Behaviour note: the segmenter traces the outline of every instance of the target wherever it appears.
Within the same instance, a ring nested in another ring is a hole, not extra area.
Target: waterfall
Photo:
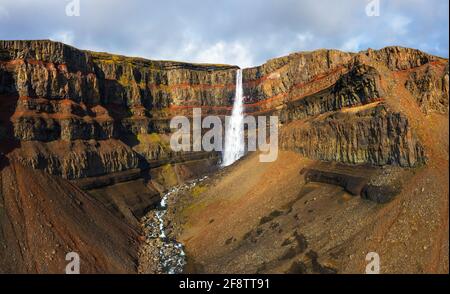
[[[242,74],[242,70],[238,68],[236,76],[236,83],[235,98],[232,111],[232,114],[228,124],[226,127],[225,136],[225,144],[223,153],[223,157],[222,166],[228,166],[230,165],[243,156],[245,152],[244,140],[243,119],[244,121],[243,104],[243,97]]]

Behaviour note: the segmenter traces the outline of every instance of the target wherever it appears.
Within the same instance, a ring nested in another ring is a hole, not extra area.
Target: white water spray
[[[243,98],[242,75],[242,70],[238,68],[236,76],[236,82],[235,99],[232,111],[232,114],[229,123],[226,127],[225,136],[225,144],[224,148],[222,166],[228,166],[230,165],[243,156],[245,152],[244,139],[243,120],[244,122],[243,105]]]

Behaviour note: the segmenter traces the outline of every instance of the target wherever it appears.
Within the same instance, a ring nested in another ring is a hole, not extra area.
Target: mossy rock
[[[153,145],[158,145],[162,147],[163,148],[168,148],[169,146],[169,142],[168,142],[162,138],[160,134],[156,133],[152,133],[148,134],[139,134],[138,133],[137,138],[140,144]]]
[[[192,196],[195,198],[199,197],[200,195],[201,194],[206,191],[207,188],[206,187],[201,185],[198,185],[194,187],[191,192]]]
[[[178,185],[178,178],[175,171],[173,166],[169,164],[165,164],[167,165],[162,166],[160,173],[160,182],[164,183],[164,186],[168,187],[172,187]]]

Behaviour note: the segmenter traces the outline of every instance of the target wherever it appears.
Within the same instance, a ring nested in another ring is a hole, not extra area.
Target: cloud
[[[398,34],[403,35],[407,33],[408,31],[408,26],[411,22],[412,21],[408,18],[401,15],[397,15],[399,16],[394,16],[390,22],[390,26],[392,30]]]
[[[305,33],[300,33],[296,36],[300,44],[299,45],[303,47],[307,45],[305,44],[312,41],[314,37],[311,33],[307,32]]]
[[[348,40],[341,46],[339,48],[340,50],[345,51],[353,52],[357,52],[364,49],[368,49],[363,46],[365,38],[362,36],[355,36],[357,37],[352,37]]]
[[[232,0],[222,1],[210,0],[180,1],[170,0],[160,1],[80,0],[80,17],[68,17],[65,12],[69,0],[2,0],[0,7],[0,39],[34,39],[51,38],[71,43],[78,48],[158,59],[234,64],[242,67],[260,64],[271,58],[288,54],[295,51],[323,48],[335,48],[352,51],[395,45],[413,47],[443,56],[448,56],[449,26],[448,14],[449,2],[440,0],[398,0],[394,1],[380,0],[380,16],[368,17],[364,11],[368,1],[356,0],[245,0]]]
[[[62,32],[57,32],[47,38],[50,39],[50,40],[62,42],[69,45],[75,45],[74,39],[75,39],[73,32],[67,31],[60,31]]]
[[[5,7],[0,6],[0,20],[5,19],[9,17],[9,14]]]
[[[252,66],[253,62],[253,57],[251,56],[250,49],[243,44],[239,42],[234,42],[230,44],[223,41],[220,41],[207,48],[198,52],[197,61],[205,61],[209,63],[221,63],[225,60],[234,60],[234,63],[239,65],[243,67],[247,67]]]

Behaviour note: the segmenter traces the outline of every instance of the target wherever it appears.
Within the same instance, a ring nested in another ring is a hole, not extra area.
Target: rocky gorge
[[[117,222],[123,222],[133,228],[123,228],[129,238],[139,242],[146,242],[139,223],[158,206],[161,196],[170,189],[207,174],[217,174],[221,154],[216,152],[173,152],[170,147],[170,119],[178,115],[192,116],[192,109],[198,107],[205,114],[217,115],[222,119],[231,113],[235,89],[237,65],[198,64],[170,61],[157,61],[82,50],[61,43],[45,40],[30,41],[0,41],[0,129],[2,169],[7,167],[9,162],[22,166],[30,174],[37,170],[70,186],[66,191],[76,190],[83,197],[93,197],[104,214],[111,213]],[[301,52],[270,60],[260,66],[243,69],[244,111],[246,115],[277,115],[280,120],[279,145],[283,152],[293,152],[303,158],[297,168],[303,167],[303,159],[311,164],[326,163],[313,169],[322,173],[313,179],[323,179],[332,174],[365,174],[374,168],[373,177],[369,181],[382,183],[395,174],[395,184],[406,185],[416,171],[434,172],[448,165],[448,130],[441,128],[448,119],[449,71],[448,60],[414,49],[399,47],[387,47],[379,50],[370,49],[356,53],[328,50]],[[187,223],[195,227],[197,219],[208,218],[205,227],[213,219],[204,210],[203,196],[212,197],[206,189],[193,187],[185,200],[173,205],[177,213],[170,212],[174,237],[186,240],[188,257],[194,258],[196,267],[188,266],[191,271],[218,271],[220,264],[206,264],[210,257],[227,262],[225,258],[198,252],[203,245],[189,228],[181,230]],[[256,271],[273,270],[288,271],[284,262],[306,252],[299,250],[290,258],[254,267]],[[242,256],[250,235],[259,240],[259,234],[250,230],[245,242],[228,256]],[[116,262],[113,267],[91,268],[92,272],[105,270],[118,272]],[[281,172],[287,178],[300,178],[300,168],[294,175]],[[0,190],[3,199],[14,196],[5,190]],[[377,202],[378,197],[366,191],[366,197]],[[438,139],[432,134],[441,130],[445,136]],[[92,227],[92,231],[105,229],[105,224],[99,221],[100,228]],[[211,191],[217,188],[213,177],[207,185],[212,185]],[[2,227],[9,218],[6,212],[3,216]],[[30,267],[26,271],[47,271]],[[138,264],[136,251],[131,258]],[[373,190],[380,194],[385,186]],[[315,271],[308,265],[303,271]],[[235,243],[233,235],[227,245]],[[439,200],[448,200],[448,193]],[[448,188],[448,180],[441,185]],[[239,266],[228,270],[240,270]]]

